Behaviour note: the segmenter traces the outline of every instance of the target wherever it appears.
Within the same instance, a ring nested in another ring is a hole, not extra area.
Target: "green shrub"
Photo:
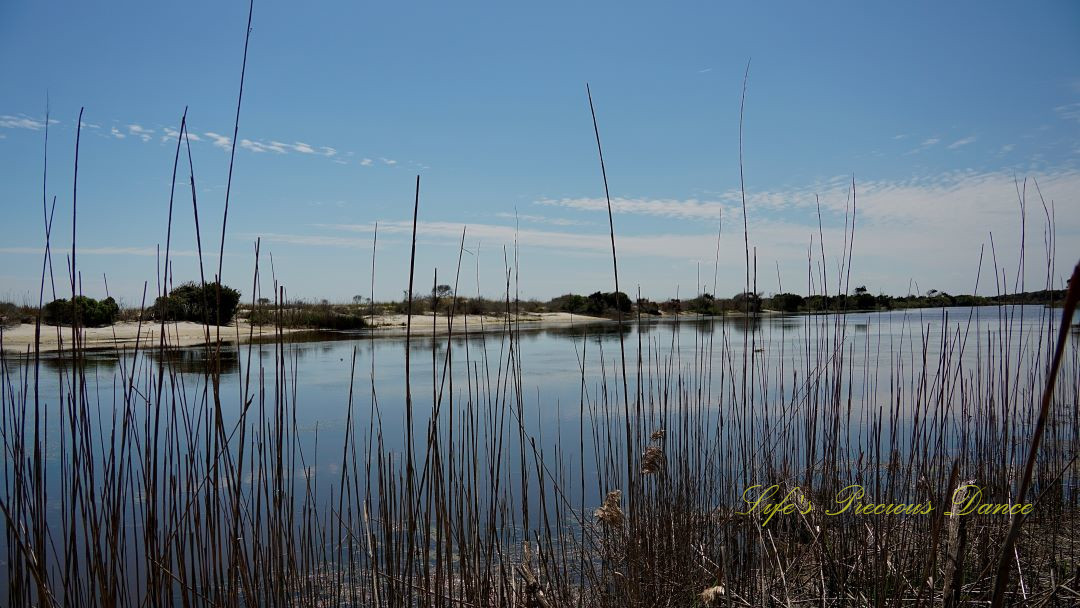
[[[75,325],[86,327],[99,327],[113,324],[119,312],[119,307],[113,298],[109,297],[104,300],[100,301],[84,296],[77,296],[70,301],[66,299],[58,299],[47,304],[44,309],[44,323],[51,325]]]
[[[225,325],[231,321],[237,309],[241,292],[217,282],[200,285],[193,282],[187,282],[173,289],[168,296],[158,297],[153,305],[152,314],[154,319],[168,321],[188,321],[200,323]]]
[[[584,314],[588,304],[587,299],[583,296],[575,294],[566,294],[553,299],[549,303],[549,307],[556,311],[567,312],[575,314]]]
[[[601,315],[610,312],[620,312],[627,313],[631,311],[632,306],[630,298],[624,292],[595,292],[587,297],[586,314]]]
[[[805,299],[800,295],[792,293],[780,293],[773,296],[770,303],[770,308],[780,311],[790,313],[798,312],[805,305]]]
[[[690,312],[706,315],[720,314],[722,311],[722,302],[717,301],[712,294],[702,293],[697,297],[686,302],[686,309]]]
[[[760,312],[762,303],[759,295],[752,292],[744,292],[736,295],[732,299],[732,304],[736,310],[741,312],[756,313]]]

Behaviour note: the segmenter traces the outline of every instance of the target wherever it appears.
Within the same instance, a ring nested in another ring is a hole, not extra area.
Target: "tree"
[[[438,311],[442,301],[452,295],[453,289],[448,285],[442,284],[433,287],[430,296],[430,306],[432,311]]]

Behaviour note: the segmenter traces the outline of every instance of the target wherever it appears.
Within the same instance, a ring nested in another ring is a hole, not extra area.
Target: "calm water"
[[[518,415],[523,435],[557,469],[581,473],[585,482],[566,488],[570,501],[596,506],[605,490],[597,481],[594,433],[622,428],[620,334],[625,350],[628,392],[645,395],[640,425],[645,435],[662,425],[661,411],[697,407],[705,424],[739,434],[751,423],[757,433],[782,408],[826,387],[806,382],[835,374],[835,364],[842,359],[841,387],[851,404],[844,431],[852,445],[861,445],[872,413],[898,395],[905,404],[919,401],[918,379],[925,369],[930,379],[947,367],[971,374],[991,356],[1019,373],[1045,365],[1049,335],[1055,335],[1061,311],[1037,307],[984,307],[865,313],[840,316],[767,316],[751,321],[742,318],[658,320],[618,327],[614,322],[553,329],[525,329],[510,337],[493,333],[451,338],[414,337],[411,344],[411,383],[414,408],[414,454],[423,462],[426,430],[435,402],[440,402],[441,433],[445,442],[451,422],[460,430],[463,416],[474,415],[481,444],[501,427],[508,441],[501,448],[508,459],[519,457]],[[237,426],[245,394],[251,399],[247,432],[255,434],[257,420],[271,420],[275,402],[285,402],[286,421],[297,430],[295,478],[317,482],[316,499],[324,502],[353,457],[343,458],[352,389],[352,434],[360,459],[380,428],[385,455],[399,461],[407,450],[405,406],[405,339],[355,334],[326,334],[282,345],[256,344],[227,347],[222,356],[221,415],[228,429]],[[204,426],[211,398],[206,353],[201,347],[171,352],[163,361],[158,353],[91,352],[85,359],[86,420],[98,442],[98,456],[107,451],[113,426],[122,418],[126,378],[135,378],[133,422],[142,425],[151,411],[159,368],[166,371],[162,403],[178,409],[175,450],[182,454]],[[63,394],[70,394],[70,362],[53,356],[43,359],[39,396],[42,406],[49,512],[59,518],[64,487],[58,469],[66,436]],[[6,356],[3,396],[7,408],[34,403],[32,364]],[[737,409],[742,396],[743,360],[750,362],[748,380],[755,410]],[[1062,377],[1080,386],[1075,338]],[[512,489],[521,482],[512,459],[505,484]],[[5,485],[10,493],[12,462],[4,450]],[[5,437],[14,432],[10,409],[5,415]],[[718,448],[713,456],[733,458]]]
[[[841,355],[856,405],[876,403],[888,393],[891,380],[921,368],[924,355],[932,370],[943,348],[954,362],[973,370],[980,351],[1007,352],[1022,361],[1045,352],[1049,322],[1055,332],[1061,311],[1031,306],[937,309],[824,316],[766,316],[749,323],[745,319],[663,320],[627,325],[623,331],[630,390],[634,392],[640,379],[643,393],[655,395],[681,374],[706,401],[722,409],[733,382],[739,385],[743,358],[753,361],[760,403],[788,399],[800,384]],[[444,413],[470,401],[480,411],[512,396],[515,386],[506,380],[512,345],[521,370],[520,385],[525,428],[551,450],[564,438],[562,450],[576,451],[581,410],[621,394],[619,327],[613,322],[554,329],[522,330],[512,343],[504,334],[484,334],[450,339],[425,337],[412,339],[412,387],[417,433],[421,433],[432,411],[433,395],[441,393]],[[352,376],[354,427],[362,443],[377,405],[387,450],[400,452],[405,446],[405,340],[359,334],[326,334],[314,340],[291,342],[279,352],[272,343],[226,347],[220,389],[223,419],[234,424],[239,417],[242,392],[257,396],[261,382],[270,404],[275,393],[275,357],[282,357],[285,371],[279,392],[295,405],[295,421],[300,433],[306,465],[321,473],[339,471]],[[130,353],[94,352],[86,356],[86,390],[104,429],[123,402],[123,380],[134,372],[136,385],[161,363],[181,381],[167,386],[164,401],[184,403],[194,410],[209,388],[203,348],[177,350],[162,363],[155,352],[134,358]],[[55,460],[59,452],[60,386],[69,381],[68,362],[51,356],[43,361],[40,396],[48,416],[46,454]],[[8,359],[5,402],[33,387],[30,368],[17,360]],[[640,378],[636,372],[639,358],[644,362]]]

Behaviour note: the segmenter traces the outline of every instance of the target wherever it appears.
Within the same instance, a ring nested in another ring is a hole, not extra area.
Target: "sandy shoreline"
[[[108,327],[80,329],[80,340],[86,349],[109,349],[134,348],[137,342],[140,349],[159,345],[161,325],[153,322],[140,323],[134,322],[120,322]],[[502,315],[455,316],[452,321],[445,316],[413,315],[412,320],[412,335],[420,337],[469,332],[498,331],[506,322]],[[608,319],[559,312],[521,314],[513,323],[518,327],[526,328],[569,327],[577,324],[609,322]],[[207,328],[201,324],[190,322],[166,323],[166,341],[169,346],[197,346],[205,343]],[[33,352],[35,340],[35,326],[31,323],[0,329],[3,351],[18,353]],[[252,326],[242,319],[220,329],[222,342],[244,343],[252,339],[271,339],[275,332],[273,326]],[[372,329],[363,331],[366,335],[374,337],[397,337],[406,335],[407,315],[382,315],[372,318]],[[54,352],[72,345],[71,327],[41,326],[40,352]],[[302,333],[316,336],[320,333],[342,333],[323,330],[299,328],[281,330],[285,333]],[[211,341],[216,340],[217,328],[209,327]]]
[[[79,330],[81,344],[88,349],[110,349],[133,348],[138,344],[139,349],[157,347],[160,340],[161,324],[153,322],[120,322],[111,326],[95,328],[86,328]],[[216,340],[218,328],[191,322],[180,322],[165,324],[166,341],[169,346],[193,346],[205,343],[208,328],[211,342]],[[2,329],[2,347],[4,351],[22,353],[33,352],[35,340],[35,326],[30,323]],[[40,352],[53,352],[70,348],[72,343],[72,331],[70,327],[43,326],[41,328]],[[252,327],[245,322],[241,321],[236,324],[221,327],[220,335],[223,342],[237,343],[237,331],[240,336],[239,342],[246,342],[250,336],[257,338],[272,336],[274,332],[272,327]],[[289,332],[296,330],[283,330]]]

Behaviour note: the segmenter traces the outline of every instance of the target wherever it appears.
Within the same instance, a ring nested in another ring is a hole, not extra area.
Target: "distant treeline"
[[[766,297],[751,293],[742,293],[730,298],[716,298],[710,294],[702,294],[693,299],[682,301],[675,299],[659,303],[643,300],[638,300],[638,308],[644,313],[658,314],[678,311],[705,314],[722,314],[728,312],[758,312],[766,310],[790,313],[800,313],[889,310],[915,308],[933,308],[957,306],[983,306],[1007,304],[1018,305],[1052,305],[1063,302],[1065,290],[1044,290],[992,296],[983,296],[963,294],[955,295],[933,289],[921,295],[894,296],[886,294],[873,295],[864,287],[859,287],[851,294],[801,296],[794,293],[781,293]]]
[[[679,313],[689,313],[709,315],[770,311],[790,313],[844,312],[959,306],[983,306],[1005,304],[1052,305],[1063,301],[1065,290],[1045,290],[993,296],[955,295],[932,289],[921,295],[892,296],[885,294],[872,295],[865,287],[857,287],[852,294],[802,296],[794,293],[781,293],[766,297],[761,294],[746,292],[727,298],[719,298],[706,292],[690,299],[673,299],[658,301],[641,298],[634,300],[622,292],[594,292],[589,295],[569,293],[545,301],[535,300],[492,299],[460,296],[455,300],[448,286],[440,286],[433,294],[413,294],[412,305],[413,314],[449,313],[452,308],[458,313],[473,314],[497,314],[508,310],[525,313],[546,312],[566,312],[583,315],[598,316],[637,313],[654,316]],[[357,295],[353,303],[374,307],[377,312],[405,313],[408,309],[408,298],[403,296],[402,301],[371,304],[370,300]]]
[[[594,292],[589,295],[565,294],[546,301],[534,299],[525,300],[459,296],[455,298],[449,285],[440,285],[430,293],[414,293],[410,304],[406,293],[400,301],[374,302],[363,296],[354,296],[350,304],[333,304],[326,300],[318,302],[294,301],[282,304],[260,297],[254,307],[241,304],[236,290],[212,283],[202,287],[194,283],[185,283],[157,301],[144,313],[137,309],[120,309],[111,298],[101,301],[79,296],[72,301],[57,300],[44,306],[43,322],[52,325],[69,325],[74,322],[86,326],[108,325],[117,320],[151,319],[173,321],[184,320],[229,323],[237,312],[254,324],[278,324],[288,327],[309,327],[331,329],[357,329],[367,326],[364,317],[373,314],[457,314],[478,315],[482,314],[564,312],[582,315],[614,317],[621,313],[658,316],[682,313],[709,315],[770,311],[789,313],[845,312],[962,306],[1021,305],[1060,305],[1064,298],[1065,290],[1044,290],[992,296],[954,295],[933,289],[921,295],[894,296],[886,294],[873,295],[864,287],[857,287],[852,294],[802,296],[794,293],[781,293],[769,296],[747,292],[722,299],[706,292],[690,299],[671,299],[659,302],[643,298],[634,300],[622,292]],[[0,302],[0,327],[33,322],[37,319],[37,307]]]

